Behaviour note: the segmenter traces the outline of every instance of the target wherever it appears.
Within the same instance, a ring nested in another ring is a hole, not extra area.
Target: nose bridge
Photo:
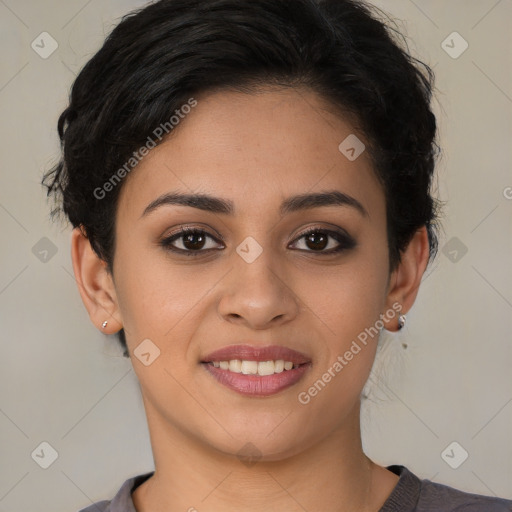
[[[279,284],[280,282],[276,276],[279,272],[278,267],[278,261],[276,257],[272,255],[272,249],[268,248],[261,249],[258,256],[256,250],[250,243],[241,244],[237,250],[237,257],[234,257],[235,263],[235,272],[239,285],[254,294],[263,293],[264,296],[279,295],[281,292]]]
[[[254,328],[263,328],[271,322],[291,320],[297,313],[298,304],[289,284],[286,283],[286,278],[283,274],[283,266],[278,263],[279,259],[272,253],[272,249],[261,246],[253,237],[247,237],[238,246],[232,256],[234,268],[230,275],[229,284],[219,304],[219,312],[226,319],[238,319],[245,322]]]

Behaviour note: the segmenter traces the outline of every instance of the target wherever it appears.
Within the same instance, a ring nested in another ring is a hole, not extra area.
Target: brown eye
[[[182,238],[184,247],[189,250],[199,250],[203,248],[205,244],[206,238],[203,233],[188,233],[190,234],[183,235],[179,238]]]
[[[215,248],[215,244],[208,244],[208,240],[217,241],[214,237],[205,231],[200,229],[181,228],[180,231],[162,240],[161,245],[165,248],[171,251],[185,254],[186,255],[196,255],[202,252],[206,252]]]
[[[315,232],[305,236],[305,242],[308,247],[314,250],[321,250],[325,249],[328,244],[329,240],[329,235],[319,232]]]
[[[307,249],[300,249],[308,252],[317,252],[320,254],[331,254],[355,247],[356,243],[354,239],[347,234],[340,232],[316,228],[314,228],[303,234],[293,243],[296,245],[298,241],[304,239],[304,245]]]

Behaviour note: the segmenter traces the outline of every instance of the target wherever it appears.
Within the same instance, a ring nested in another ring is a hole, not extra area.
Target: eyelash
[[[339,245],[337,248],[326,251],[301,250],[305,252],[316,253],[322,255],[329,255],[338,253],[355,247],[356,243],[354,239],[347,234],[330,230],[319,228],[311,228],[294,240],[294,243],[314,233],[327,235],[335,239]],[[196,228],[182,227],[179,231],[162,240],[160,243],[161,246],[170,251],[176,253],[194,257],[206,252],[217,249],[202,249],[195,251],[190,250],[178,249],[172,246],[172,242],[191,234],[200,235],[204,235],[215,240],[213,236],[204,230]]]

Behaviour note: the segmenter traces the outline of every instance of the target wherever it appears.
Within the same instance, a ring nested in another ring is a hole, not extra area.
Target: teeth
[[[224,370],[228,370],[235,373],[240,373],[248,375],[256,375],[265,376],[283,372],[285,370],[290,370],[294,368],[294,363],[289,361],[279,360],[259,361],[261,362],[246,360],[236,360],[222,361],[212,361],[213,366]],[[299,365],[295,365],[297,368]]]
[[[261,376],[269,375],[273,375],[274,373],[275,366],[274,361],[268,361],[264,362],[258,362],[258,366],[257,369],[258,375],[263,375]]]
[[[241,372],[244,374],[257,374],[258,372],[258,362],[254,361],[241,360]]]
[[[229,363],[229,371],[237,373],[241,373],[242,371],[242,367],[241,363],[243,363],[239,360],[230,360]]]

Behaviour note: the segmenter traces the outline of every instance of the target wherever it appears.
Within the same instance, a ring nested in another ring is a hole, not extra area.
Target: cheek
[[[324,334],[320,339],[323,344],[318,362],[311,376],[298,392],[297,398],[300,410],[309,411],[303,417],[305,429],[329,430],[332,426],[333,418],[336,418],[336,425],[340,425],[359,403],[361,392],[370,373],[375,357],[381,326],[377,323],[383,310],[382,280],[379,274],[373,274],[368,268],[367,273],[359,274],[352,272],[325,281],[322,294],[323,303],[319,294],[315,303],[319,305],[314,311],[322,321],[317,323]]]
[[[161,350],[180,350],[181,340],[186,344],[201,321],[202,315],[206,315],[223,296],[222,278],[234,264],[231,260],[212,259],[201,264],[185,257],[178,260],[167,254],[163,248],[156,248],[148,242],[142,245],[141,240],[147,240],[147,234],[123,230],[117,238],[115,278],[117,295],[128,343],[133,346],[146,338],[154,339]],[[367,327],[377,320],[384,304],[387,279],[387,243],[384,235],[385,226],[379,226],[359,237],[359,244],[355,250],[342,258],[339,263],[304,260],[285,268],[289,287],[306,308],[294,322],[307,324],[325,342],[331,358],[344,351],[346,345]]]
[[[201,301],[215,284],[214,275],[203,272],[196,266],[178,265],[174,264],[162,254],[158,255],[158,251],[143,251],[126,256],[118,266],[118,280],[116,287],[123,321],[128,331],[134,334],[136,338],[151,338],[162,340],[172,337],[173,333],[182,331],[187,324],[184,319],[192,313],[196,307],[200,308]]]
[[[348,260],[346,264],[328,269],[325,274],[309,294],[308,301],[313,311],[317,313],[340,342],[346,343],[377,321],[385,305],[387,285],[389,275],[387,268],[388,262],[386,252],[387,247],[375,242],[371,247],[362,247]]]
[[[387,245],[376,236],[371,247],[362,248],[347,264],[330,270],[309,295],[307,302],[312,305],[311,310],[321,322],[316,322],[323,334],[320,339],[325,343],[323,350],[325,357],[321,357],[311,382],[323,381],[317,385],[323,390],[323,383],[330,382],[325,386],[329,391],[322,391],[323,397],[319,402],[334,400],[335,408],[345,409],[349,405],[343,402],[357,399],[372,367],[382,326],[381,315],[385,313],[385,304],[388,275]]]

